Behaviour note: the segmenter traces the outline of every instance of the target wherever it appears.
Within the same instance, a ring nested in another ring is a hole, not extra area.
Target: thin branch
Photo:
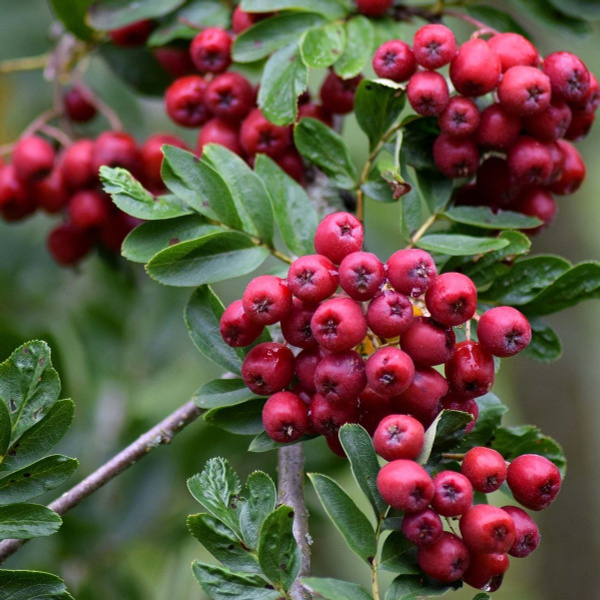
[[[71,145],[73,141],[69,136],[61,130],[48,124],[43,124],[39,130],[48,136],[56,140],[65,147],[67,147]]]
[[[176,435],[200,416],[202,410],[195,405],[193,401],[189,401],[171,414],[82,481],[49,505],[49,508],[62,515],[69,511],[121,473],[126,470],[157,447],[170,443]],[[11,539],[0,542],[0,564],[17,551],[27,540],[15,540]]]
[[[4,74],[31,70],[44,69],[49,58],[49,54],[46,54],[30,57],[11,59],[0,62],[0,74]]]

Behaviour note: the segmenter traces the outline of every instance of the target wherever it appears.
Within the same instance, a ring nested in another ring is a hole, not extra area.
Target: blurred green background
[[[186,332],[181,314],[190,291],[162,287],[148,280],[141,267],[123,263],[113,267],[93,256],[76,270],[58,268],[45,252],[45,236],[51,225],[49,217],[38,216],[22,224],[0,226],[0,359],[5,357],[19,344],[33,338],[45,338],[53,348],[54,360],[63,378],[64,395],[74,398],[77,408],[75,424],[60,450],[82,461],[74,480],[83,477],[150,426],[186,401],[200,385],[218,375],[218,370],[195,350]],[[231,436],[198,422],[179,435],[171,447],[161,448],[66,516],[60,534],[29,544],[5,566],[48,570],[64,577],[77,600],[186,600],[204,597],[191,575],[190,564],[194,558],[208,558],[199,544],[186,532],[185,517],[199,509],[185,489],[185,479],[199,471],[210,456],[225,455],[244,477],[257,467],[275,474],[275,456],[246,454],[248,439]],[[600,317],[597,303],[588,303],[550,319],[564,341],[564,356],[554,367],[523,359],[505,360],[495,390],[511,407],[508,422],[533,422],[564,445],[569,462],[568,478],[557,503],[538,518],[544,543],[526,562],[515,559],[497,600],[558,600],[594,597],[600,587],[600,479],[597,475],[600,373]],[[599,158],[600,126],[579,146],[588,164],[588,178],[579,194],[561,199],[557,224],[535,241],[534,251],[560,254],[575,262],[600,256]],[[0,60],[46,52],[52,19],[45,0],[0,0]],[[152,132],[178,130],[165,117],[160,100],[137,98],[97,61],[93,61],[85,78],[121,116],[128,129],[141,141]],[[0,76],[0,144],[14,140],[22,129],[51,103],[51,88],[38,71]],[[323,518],[313,493],[309,491],[315,574],[356,580],[357,574],[367,583],[368,573],[344,547],[340,537]],[[396,249],[398,206],[370,203],[367,207],[367,245],[384,259]],[[543,54],[564,48],[579,53],[591,69],[600,74],[599,29],[583,40],[561,37],[529,24]],[[354,489],[344,461],[331,456],[321,440],[306,447],[308,468],[333,474],[349,489]],[[363,160],[364,138],[351,121],[345,127],[358,164]],[[244,281],[218,287],[226,302],[237,297]],[[455,598],[473,598],[470,588],[455,594]],[[401,34],[412,39],[411,27],[405,26]],[[193,144],[194,133],[184,132]]]

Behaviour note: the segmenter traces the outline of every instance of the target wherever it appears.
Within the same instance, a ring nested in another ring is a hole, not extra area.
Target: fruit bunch
[[[408,101],[415,112],[426,117],[436,117],[440,132],[433,146],[433,155],[436,166],[446,177],[466,179],[467,183],[456,192],[456,204],[486,205],[495,210],[509,209],[540,218],[544,222],[540,229],[548,226],[558,210],[552,194],[567,195],[577,191],[585,176],[585,165],[579,153],[571,143],[585,137],[594,121],[600,98],[598,83],[580,58],[568,52],[554,52],[542,60],[534,45],[521,35],[514,33],[496,33],[486,41],[477,36],[458,46],[451,30],[440,24],[427,24],[415,33],[412,48],[402,40],[389,40],[378,48],[372,61],[377,76],[405,83]],[[448,65],[453,94],[446,78],[437,70]]]

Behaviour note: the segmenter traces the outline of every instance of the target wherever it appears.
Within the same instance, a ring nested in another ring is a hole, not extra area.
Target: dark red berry
[[[442,471],[435,476],[433,480],[434,488],[434,495],[431,501],[432,508],[441,516],[452,517],[458,516],[463,514],[471,507],[473,500],[473,488],[469,480],[463,474],[452,471]]]
[[[533,137],[527,136],[521,136],[518,140],[509,150],[507,156],[507,163],[516,180],[525,185],[543,185],[548,182],[552,172],[553,166],[552,156],[547,146]]]
[[[67,205],[69,198],[68,192],[64,183],[63,177],[60,170],[55,168],[47,177],[29,186],[29,195],[34,198],[39,207],[46,211],[49,214],[57,213]]]
[[[366,316],[368,325],[374,334],[381,338],[387,339],[399,336],[405,332],[413,321],[413,305],[407,297],[397,292],[388,290],[380,294],[373,299],[369,305]]]
[[[250,13],[243,10],[239,4],[235,9],[232,16],[232,28],[234,33],[238,34],[248,29],[258,21],[265,17],[266,15],[262,13]]]
[[[346,114],[352,112],[354,105],[354,98],[356,90],[362,79],[361,75],[345,80],[337,76],[334,72],[330,72],[321,87],[320,94],[321,101],[324,108],[331,113],[336,114]]]
[[[538,527],[532,518],[523,510],[514,506],[506,506],[501,508],[510,515],[515,525],[515,540],[508,552],[509,555],[519,558],[525,558],[537,548],[541,540],[541,536]]]
[[[298,121],[305,117],[318,119],[330,127],[333,127],[333,121],[332,114],[321,105],[311,102],[299,105],[298,112]]]
[[[387,347],[379,349],[369,357],[366,363],[366,370],[368,385],[377,393],[389,397],[396,396],[404,392],[410,385],[413,379],[415,372],[414,364],[411,358],[403,351],[394,347]]]
[[[586,172],[586,168],[585,163],[577,149],[571,144],[563,140],[558,140],[557,143],[564,159],[561,176],[550,188],[553,193],[560,195],[569,195],[578,190],[585,178]]]
[[[526,348],[530,343],[532,334],[529,322],[525,316],[513,307],[504,306],[490,309],[483,314],[477,325],[477,334],[479,342],[482,348],[494,356],[503,357],[513,356]]]
[[[357,405],[356,400],[345,402],[332,402],[317,393],[312,398],[309,408],[309,417],[311,426],[316,433],[329,437],[336,437],[340,427],[347,423],[353,423],[357,421]]]
[[[428,318],[419,317],[414,319],[410,326],[401,337],[400,343],[403,350],[410,355],[417,367],[424,367],[438,365],[447,362],[454,355],[455,335],[453,330]]]
[[[333,294],[338,286],[338,275],[335,267],[331,261],[323,256],[319,255],[308,255],[295,260],[290,267],[288,274],[288,284],[289,288],[296,297],[306,302],[313,303],[317,303],[327,298]]]
[[[351,350],[343,352],[332,353],[324,357],[317,365],[314,376],[314,385],[318,393],[328,401],[339,402],[355,401],[363,390],[367,382],[365,371],[365,364],[362,358],[357,352]]]
[[[469,567],[463,576],[463,581],[475,589],[485,590],[487,592],[493,592],[498,590],[502,583],[504,575],[509,566],[509,560],[506,554],[487,554],[471,553],[471,559]]]
[[[221,73],[227,70],[231,62],[231,50],[232,40],[229,34],[225,30],[218,28],[207,28],[198,34],[192,41],[190,47],[190,55],[192,60],[198,71],[212,73]]]
[[[286,443],[294,441],[301,437],[306,431],[308,424],[308,413],[306,405],[297,395],[290,392],[278,392],[270,397],[264,405],[262,413],[262,420],[265,431],[270,438],[279,443]]]
[[[442,132],[449,136],[457,138],[464,138],[469,137],[475,134],[480,124],[480,113],[476,104],[471,100],[462,96],[455,96],[450,98],[448,103],[438,118],[438,123]]]
[[[286,341],[290,344],[297,347],[307,349],[313,348],[318,344],[312,333],[310,323],[317,306],[306,304],[295,297],[291,306],[281,320],[281,325],[282,333]]]
[[[467,547],[459,537],[449,532],[444,532],[437,540],[430,544],[419,547],[417,555],[418,564],[425,573],[431,577],[440,581],[448,583],[460,579],[467,569],[470,561],[469,552]]]
[[[269,275],[263,275],[252,280],[247,286],[242,298],[244,309],[247,315],[253,320],[262,325],[271,325],[280,321],[292,309],[292,295],[285,282],[281,278]]]
[[[203,77],[199,75],[191,75],[175,80],[167,89],[165,93],[165,105],[168,116],[176,123],[184,127],[196,128],[207,122],[210,117],[210,112],[205,102],[206,91],[207,85]]]
[[[461,472],[471,483],[474,489],[483,493],[490,493],[499,489],[506,479],[507,473],[507,469],[505,461],[501,454],[491,448],[483,447],[475,447],[468,451],[464,457],[461,466]]]
[[[97,228],[107,223],[110,217],[110,206],[108,198],[100,192],[93,190],[82,190],[75,193],[72,197],[69,203],[68,213],[71,221],[76,227],[83,230],[88,229]]]
[[[258,153],[263,153],[273,158],[277,157],[283,153],[291,142],[291,128],[275,125],[265,118],[262,112],[259,108],[255,108],[249,114],[243,122],[240,131],[240,141],[243,148],[248,155],[253,156]]]
[[[508,114],[498,102],[489,106],[483,110],[480,116],[480,123],[479,128],[476,134],[476,141],[479,146],[495,150],[508,150],[518,139],[522,126],[521,120],[518,116]]]
[[[356,217],[349,213],[345,212],[337,212],[327,216],[321,221],[317,227],[314,238],[314,243],[316,251],[330,260],[335,264],[340,264],[343,259],[351,253],[360,251],[362,248],[364,233],[363,227],[361,223]]]
[[[571,110],[567,104],[561,100],[553,100],[549,106],[542,112],[534,116],[528,117],[524,122],[524,126],[528,133],[537,138],[543,141],[553,141],[563,137],[567,131],[571,122],[572,116]]]
[[[530,216],[538,218],[542,221],[542,225],[533,229],[527,229],[528,235],[536,235],[548,228],[553,221],[557,213],[558,208],[556,202],[550,193],[544,189],[534,187],[526,190],[521,194],[512,208],[517,211]]]
[[[471,177],[476,172],[479,162],[479,152],[476,144],[470,139],[462,139],[451,137],[446,134],[442,134],[436,140],[433,147],[433,154],[435,163],[437,167],[446,177],[453,178]]]
[[[445,26],[440,24],[428,24],[418,29],[413,40],[413,51],[417,63],[426,69],[437,69],[451,62],[457,53],[455,37],[451,30]]]
[[[148,188],[153,191],[163,191],[165,187],[161,175],[161,169],[164,156],[161,148],[165,145],[174,146],[180,148],[185,149],[186,145],[181,139],[171,134],[164,134],[161,133],[150,136],[140,148],[141,168],[144,182]]]
[[[409,80],[416,70],[416,64],[415,57],[409,45],[399,39],[394,39],[386,42],[377,49],[374,55],[372,63],[374,71],[378,77],[383,78],[390,79],[396,82],[403,82]]]
[[[359,12],[369,17],[380,17],[390,9],[393,4],[393,0],[356,0],[356,4]]]
[[[220,320],[220,332],[223,339],[229,346],[236,347],[244,347],[249,345],[258,339],[264,330],[263,326],[249,319],[243,308],[242,300],[236,300],[226,308]]]
[[[430,254],[422,250],[416,249],[404,249],[396,252],[390,257],[387,263],[388,279],[393,288],[400,293],[408,296],[417,297],[421,296],[429,287],[437,275],[437,270],[434,262]]]
[[[123,132],[107,131],[100,134],[93,143],[92,162],[92,168],[96,176],[101,166],[118,167],[124,168],[135,173],[139,170],[140,164],[140,154],[135,139],[131,136]]]
[[[520,191],[520,186],[515,180],[507,164],[506,160],[497,156],[491,156],[481,163],[477,171],[476,178],[476,189],[480,203],[485,204],[495,209],[500,209],[505,208],[515,201]]]
[[[74,122],[83,123],[91,121],[97,115],[97,110],[93,100],[88,92],[84,89],[76,86],[69,90],[64,96],[63,101],[65,112],[69,119]]]
[[[600,87],[597,79],[590,71],[590,88],[583,98],[579,101],[570,103],[571,109],[574,111],[581,111],[589,114],[590,113],[595,113],[600,105]]]
[[[579,111],[573,114],[568,128],[564,135],[565,139],[572,141],[579,141],[587,137],[595,121],[596,115],[593,113],[587,113]]]
[[[377,482],[378,488],[383,500],[393,508],[408,513],[418,512],[427,507],[434,494],[434,486],[429,474],[420,466],[412,460],[400,459],[386,464],[378,473]]]
[[[408,540],[417,546],[424,546],[432,543],[439,539],[444,531],[442,522],[439,515],[429,507],[417,513],[408,514],[403,517],[401,528],[403,533]]]
[[[515,526],[509,514],[497,507],[485,504],[479,504],[471,507],[462,517],[460,521],[460,530],[464,541],[472,552],[479,553],[494,553],[501,554],[507,552],[511,547],[515,538]]]
[[[550,78],[553,94],[557,97],[562,98],[568,102],[576,102],[580,101],[584,98],[590,87],[590,74],[587,68],[581,59],[573,54],[568,52],[554,52],[545,58],[543,64],[543,71]]]
[[[373,436],[375,431],[382,419],[394,412],[392,409],[390,400],[391,399],[376,393],[367,385],[361,393],[359,397],[359,413],[358,422]]]
[[[544,142],[549,151],[552,159],[552,167],[551,174],[548,181],[548,185],[552,185],[560,179],[562,175],[565,164],[565,157],[558,143],[553,141]]]
[[[144,45],[155,27],[155,23],[150,20],[141,20],[113,30],[108,33],[113,44],[123,47],[134,47]]]
[[[240,120],[244,118],[252,108],[255,98],[255,93],[253,88],[249,81],[240,74],[233,72],[229,72],[216,76],[208,85],[205,97],[206,105],[213,114],[219,117],[230,120]]]
[[[426,306],[432,317],[442,324],[449,326],[456,326],[466,322],[474,316],[477,305],[477,291],[471,279],[460,273],[444,273],[436,278],[428,290],[425,297]]]
[[[380,456],[386,460],[391,461],[399,459],[408,459],[415,460],[419,455],[423,446],[424,440],[424,429],[421,423],[409,415],[389,415],[382,420],[377,428],[373,437],[373,442],[375,450]]]
[[[12,156],[12,164],[14,168],[16,177],[24,184],[32,183],[40,180],[47,176],[52,171],[56,157],[55,152],[51,144],[46,140],[38,136],[28,136],[20,139],[16,144]]]
[[[528,66],[514,66],[505,72],[498,88],[498,95],[501,104],[508,113],[523,117],[529,117],[540,114],[549,106],[551,98],[551,90],[550,79],[537,68]]]
[[[251,391],[259,395],[266,396],[281,390],[289,384],[294,374],[294,357],[290,349],[280,343],[266,342],[256,346],[249,351],[244,360],[241,372],[243,380]]]
[[[54,228],[49,235],[47,241],[48,250],[55,261],[60,264],[65,266],[72,265],[78,262],[88,254],[92,247],[92,240],[86,232],[69,223],[65,223]]]
[[[378,292],[385,278],[385,270],[383,265],[374,254],[363,252],[355,252],[348,255],[341,261],[339,269],[339,277],[340,285],[349,296],[355,300],[364,301],[371,300]]]
[[[16,176],[14,165],[11,164],[0,168],[0,211],[4,219],[8,221],[15,221],[20,220],[33,213],[36,208],[36,200],[28,191],[25,185]]]
[[[333,352],[343,352],[351,349],[358,345],[365,338],[367,331],[367,324],[360,305],[355,301],[348,298],[337,298],[328,300],[319,306],[311,320],[311,328],[315,337],[320,345]]]
[[[240,133],[237,124],[233,124],[220,118],[212,118],[203,125],[198,137],[197,154],[201,156],[204,148],[207,144],[218,144],[225,147],[236,154],[241,155],[243,152],[239,137]]]
[[[304,164],[301,156],[295,148],[289,148],[282,153],[282,154],[275,158],[275,161],[280,168],[296,181],[302,185],[305,183],[304,170]]]
[[[525,454],[514,459],[508,468],[507,482],[516,500],[525,507],[537,511],[545,509],[556,499],[561,487],[561,477],[559,469],[545,457],[533,454]]]
[[[98,179],[98,173],[94,171],[92,164],[93,151],[94,145],[91,139],[83,139],[75,142],[66,148],[63,153],[60,162],[59,168],[64,182],[68,189],[73,190],[84,188],[93,182]]]
[[[316,347],[315,347],[302,350],[294,359],[294,370],[300,382],[305,388],[311,392],[315,392],[316,390],[314,382],[314,378],[317,366],[328,353],[328,351]]]
[[[516,33],[508,32],[494,35],[488,40],[488,44],[500,59],[502,70],[504,72],[513,67],[521,65],[523,66],[538,67],[540,63],[540,59],[538,51],[532,43],[524,37]]]
[[[189,54],[189,50],[185,47],[175,46],[163,46],[153,50],[155,58],[165,71],[174,78],[179,78],[196,73],[196,69]]]
[[[481,96],[493,90],[498,84],[501,73],[501,66],[500,59],[488,44],[484,40],[477,38],[465,42],[460,48],[457,55],[452,61],[450,68],[450,77],[456,90],[464,96]]]
[[[493,356],[484,350],[478,342],[470,341],[464,341],[456,345],[454,356],[445,364],[445,374],[450,386],[451,392],[457,397],[466,399],[479,397],[486,394],[491,388],[494,382],[495,368]]]
[[[406,89],[406,95],[412,107],[418,114],[431,117],[440,115],[447,105],[449,100],[449,92],[445,77],[434,71],[419,71],[411,77]]]

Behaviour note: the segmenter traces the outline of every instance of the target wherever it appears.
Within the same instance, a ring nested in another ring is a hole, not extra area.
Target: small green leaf
[[[359,74],[371,59],[374,51],[374,30],[370,20],[361,14],[348,20],[346,24],[346,45],[343,53],[334,65],[334,70],[336,74],[344,79],[352,78]]]
[[[488,444],[501,424],[502,418],[508,409],[494,394],[490,393],[476,399],[479,410],[478,418],[473,429],[468,435],[461,449],[469,449],[474,446],[484,446]]]
[[[50,0],[51,7],[57,18],[65,25],[66,29],[82,40],[88,40],[94,33],[92,29],[86,25],[86,21],[87,11],[93,0]]]
[[[550,363],[559,359],[562,354],[562,346],[561,341],[557,333],[548,325],[539,320],[534,318],[529,320],[532,328],[532,340],[528,347],[522,352],[522,356],[526,356],[543,363]]]
[[[380,468],[371,438],[364,428],[356,424],[344,424],[339,431],[340,441],[348,457],[355,480],[372,505],[376,516],[382,516],[388,508],[381,496],[377,487],[377,476]]]
[[[473,600],[491,600],[492,597],[489,594],[485,593],[479,593],[474,596]]]
[[[431,213],[437,213],[444,210],[450,200],[453,189],[453,181],[447,178],[437,171],[423,170],[416,170],[416,176],[417,184],[421,195],[428,207]]]
[[[260,530],[267,516],[275,510],[277,499],[277,491],[274,482],[266,473],[259,471],[252,472],[247,480],[246,485],[248,492],[247,500],[242,506],[240,513],[240,528],[244,539],[247,545],[251,548],[256,549],[258,545]]]
[[[359,556],[368,562],[376,555],[376,541],[373,527],[367,518],[343,489],[332,479],[324,475],[313,473],[309,477],[326,512],[351,549]]]
[[[426,431],[424,444],[421,452],[415,461],[422,465],[426,464],[434,451],[439,451],[453,447],[459,442],[462,437],[464,428],[473,420],[473,416],[469,413],[452,410],[442,410]]]
[[[306,435],[291,443],[287,444],[280,444],[274,441],[262,430],[252,441],[248,449],[250,452],[259,453],[266,452],[277,449],[284,446],[292,445],[304,442],[314,438],[315,436]]]
[[[263,430],[262,417],[262,409],[265,402],[264,398],[248,400],[246,403],[230,406],[226,406],[212,409],[204,414],[204,420],[213,425],[231,433],[242,435],[253,435],[257,434]]]
[[[417,117],[409,120],[405,118],[403,129],[403,138],[401,156],[401,163],[404,165],[409,165],[417,170],[421,170],[425,169],[436,173],[437,169],[433,156],[433,145],[439,134],[439,128],[437,124],[437,119],[431,118]]]
[[[589,34],[591,30],[590,25],[585,21],[576,17],[570,16],[557,10],[551,3],[545,0],[511,0],[511,2],[517,9],[520,13],[524,13],[539,23],[540,26],[560,34],[574,36],[581,36]]]
[[[430,234],[423,237],[416,245],[421,248],[430,252],[435,252],[452,256],[469,256],[478,254],[482,254],[503,248],[509,244],[508,240],[499,238],[492,238],[478,237],[456,234]]]
[[[340,58],[346,45],[346,31],[342,23],[336,22],[332,22],[317,28],[311,29],[305,32],[300,43],[300,49],[303,61],[306,66],[313,68],[326,68],[330,66]]]
[[[403,238],[408,242],[410,241],[411,237],[421,224],[423,212],[421,199],[415,188],[412,188],[407,194],[402,197],[400,201],[401,203],[401,229]]]
[[[88,12],[88,20],[95,29],[108,31],[122,27],[141,20],[157,18],[169,13],[183,4],[185,0],[144,0],[144,2],[116,0],[96,0]]]
[[[331,178],[333,184],[343,189],[354,189],[357,176],[356,170],[352,162],[348,148],[341,136],[319,120],[311,118],[303,118],[294,128],[294,138],[297,149],[307,160],[313,163],[327,175]]]
[[[261,13],[280,10],[289,10],[308,11],[321,14],[331,19],[340,19],[344,17],[348,14],[348,5],[342,0],[242,0],[241,7],[248,12],[256,12]]]
[[[511,32],[520,34],[527,38],[531,39],[531,37],[523,27],[511,16],[507,13],[503,11],[493,7],[482,5],[467,5],[465,8],[466,12],[472,17],[479,20],[494,29],[501,32]]]
[[[254,393],[249,390],[242,379],[216,379],[206,384],[195,393],[194,400],[197,406],[204,409],[208,409],[227,406],[239,405],[257,397]]]
[[[5,599],[16,600],[74,600],[68,592],[65,584],[58,576],[47,573],[35,571],[13,571],[2,569],[0,572],[0,589]]]
[[[310,577],[300,580],[304,587],[317,594],[326,600],[373,600],[372,597],[363,587],[356,584],[336,579]]]
[[[408,575],[421,573],[421,570],[417,563],[415,552],[408,552],[415,547],[400,531],[393,531],[386,539],[383,545],[380,566],[382,570],[394,572],[394,573]]]
[[[534,228],[541,225],[542,221],[537,218],[528,216],[517,212],[507,211],[502,211],[494,212],[491,208],[482,206],[478,207],[464,206],[458,206],[450,209],[444,212],[443,216],[455,222],[486,229],[498,230],[507,229],[527,229]]]
[[[24,504],[20,503],[0,507],[0,539],[27,539],[48,536],[54,533],[59,529],[62,522],[60,516],[48,508],[44,506],[32,504]]]
[[[459,589],[462,585],[462,581],[447,584],[424,578],[422,575],[399,575],[392,583],[385,596],[385,600],[414,600],[434,596],[440,596],[445,595],[448,591]]]
[[[594,20],[600,18],[600,6],[596,0],[549,0],[551,4],[564,13],[587,20]]]

